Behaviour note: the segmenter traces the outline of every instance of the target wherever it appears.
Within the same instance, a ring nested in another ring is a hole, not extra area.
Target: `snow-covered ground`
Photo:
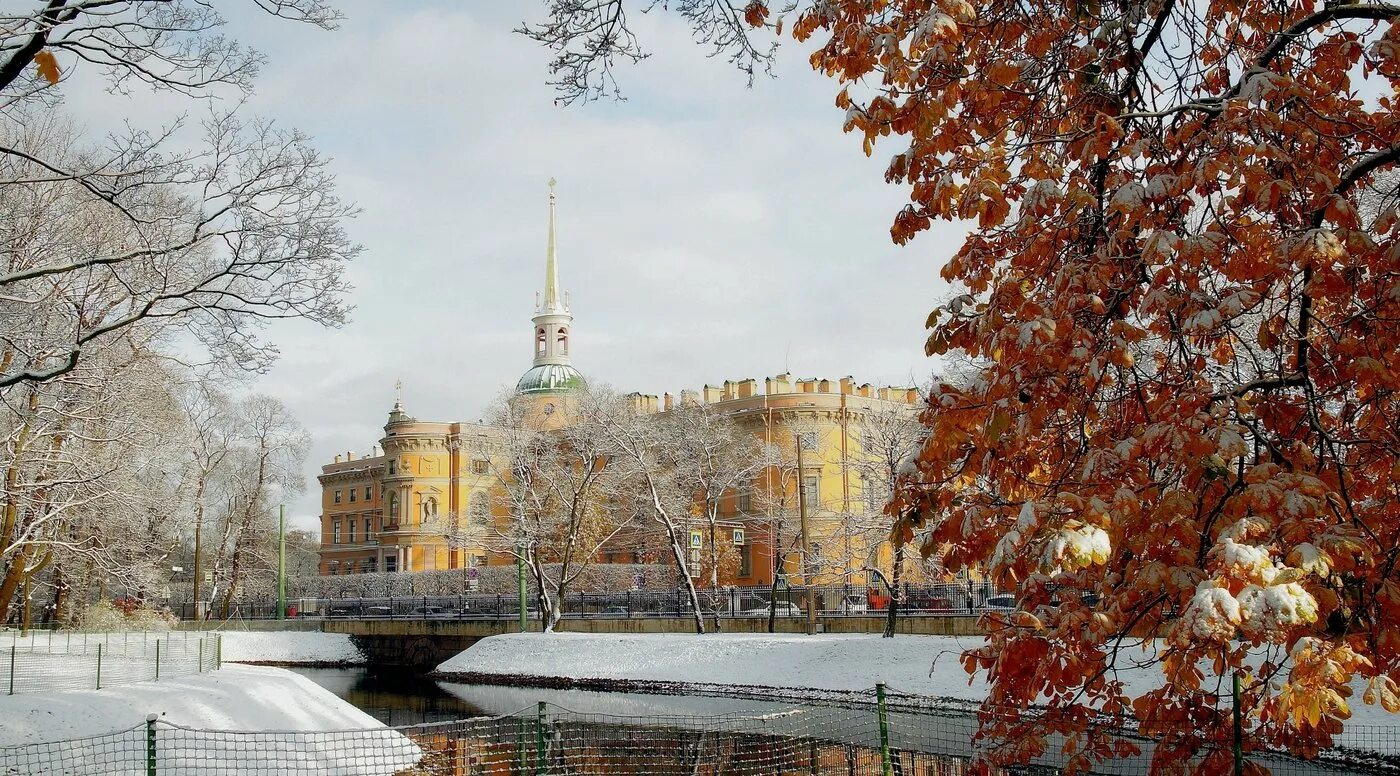
[[[366,663],[365,657],[346,634],[313,632],[279,632],[223,631],[216,634],[222,636],[222,659],[226,662],[239,662],[293,664],[336,664],[354,665]]]
[[[881,683],[898,692],[978,702],[986,696],[987,687],[980,675],[970,681],[957,658],[961,651],[982,642],[979,637],[903,636],[885,640],[877,635],[715,634],[632,634],[532,633],[488,637],[440,665],[437,672],[448,675],[470,673],[579,679],[607,679],[807,690],[862,691]],[[1351,707],[1353,715],[1340,742],[1386,752],[1400,751],[1400,716],[1360,702],[1361,687],[1358,683]],[[1161,672],[1155,667],[1125,669],[1118,674],[1132,696],[1161,685]]]
[[[295,772],[297,764],[331,766],[318,771],[348,774],[390,772],[415,762],[421,753],[412,742],[305,678],[280,668],[228,665],[213,673],[108,689],[0,697],[0,748],[111,734],[143,725],[148,714],[158,714],[157,751],[162,773],[219,773],[221,765],[252,757],[276,764],[275,772]],[[144,729],[86,745],[59,744],[0,750],[0,773],[145,772]],[[170,726],[208,730],[306,732],[320,735],[270,736],[207,735]],[[352,761],[343,755],[353,749],[372,755]]]

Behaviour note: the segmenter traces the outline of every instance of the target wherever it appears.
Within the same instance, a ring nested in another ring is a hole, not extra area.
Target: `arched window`
[[[490,509],[489,496],[481,491],[471,494],[469,504],[470,527],[474,529],[483,529],[489,526],[490,518]]]
[[[536,336],[536,356],[543,356],[546,351],[546,333],[544,328],[538,328]]]
[[[557,334],[557,340],[561,355],[568,355],[568,331],[566,327],[559,327]]]

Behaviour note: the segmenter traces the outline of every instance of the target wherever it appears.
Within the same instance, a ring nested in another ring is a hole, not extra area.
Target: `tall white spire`
[[[546,270],[545,284],[538,312],[544,314],[567,312],[567,307],[562,301],[559,287],[555,224],[556,180],[552,177],[549,181],[549,207]]]
[[[536,311],[532,321],[534,328],[534,365],[567,365],[570,361],[570,339],[572,318],[566,298],[562,293],[559,285],[555,225],[556,182],[552,177],[549,181],[549,212],[545,284],[543,291],[537,299]]]

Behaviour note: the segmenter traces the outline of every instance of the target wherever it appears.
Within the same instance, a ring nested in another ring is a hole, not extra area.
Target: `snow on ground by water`
[[[161,723],[208,730],[322,733],[353,730],[353,736],[314,735],[247,738],[234,735],[208,736],[157,725],[157,752],[163,773],[217,773],[251,757],[268,764],[269,772],[292,772],[300,765],[332,764],[319,772],[347,774],[391,772],[416,762],[421,752],[409,740],[304,677],[280,668],[226,665],[221,670],[205,674],[106,689],[0,697],[0,747],[36,744],[109,734],[143,725],[148,714],[158,714]],[[60,745],[0,750],[0,769],[7,773],[145,772],[144,730],[94,746]],[[368,756],[352,762],[342,756],[351,745]]]
[[[234,730],[337,730],[380,727],[376,720],[300,675],[275,667],[225,665],[222,669],[206,674],[110,688],[0,697],[0,747],[102,734],[142,724],[149,713],[159,714],[163,721],[189,727]]]
[[[527,633],[488,637],[437,667],[440,673],[485,673],[515,675],[687,682],[854,691],[869,690],[881,682],[901,692],[977,700],[986,692],[981,682],[970,687],[957,659],[962,649],[976,645],[981,639],[956,637],[904,636],[892,639],[861,635],[733,634],[639,634]],[[938,670],[930,677],[931,662]]]
[[[958,658],[962,650],[982,644],[981,637],[907,636],[885,639],[877,635],[719,634],[640,634],[528,633],[491,636],[438,666],[440,674],[472,673],[588,679],[617,679],[845,691],[869,690],[879,682],[898,692],[978,702],[987,696],[983,673],[970,681]],[[1400,751],[1400,716],[1361,702],[1362,683],[1357,682],[1351,704],[1352,718],[1339,742],[1378,751]],[[1157,666],[1125,668],[1117,673],[1130,696],[1137,696],[1163,683]]]
[[[297,664],[364,664],[366,659],[347,634],[314,632],[291,632],[221,631],[216,634],[222,636],[222,659],[227,662],[255,662]]]

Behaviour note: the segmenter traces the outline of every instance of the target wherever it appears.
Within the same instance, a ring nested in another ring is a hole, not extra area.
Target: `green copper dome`
[[[516,392],[520,394],[562,392],[584,387],[585,383],[580,373],[568,364],[546,364],[534,367],[526,372],[517,383]]]

